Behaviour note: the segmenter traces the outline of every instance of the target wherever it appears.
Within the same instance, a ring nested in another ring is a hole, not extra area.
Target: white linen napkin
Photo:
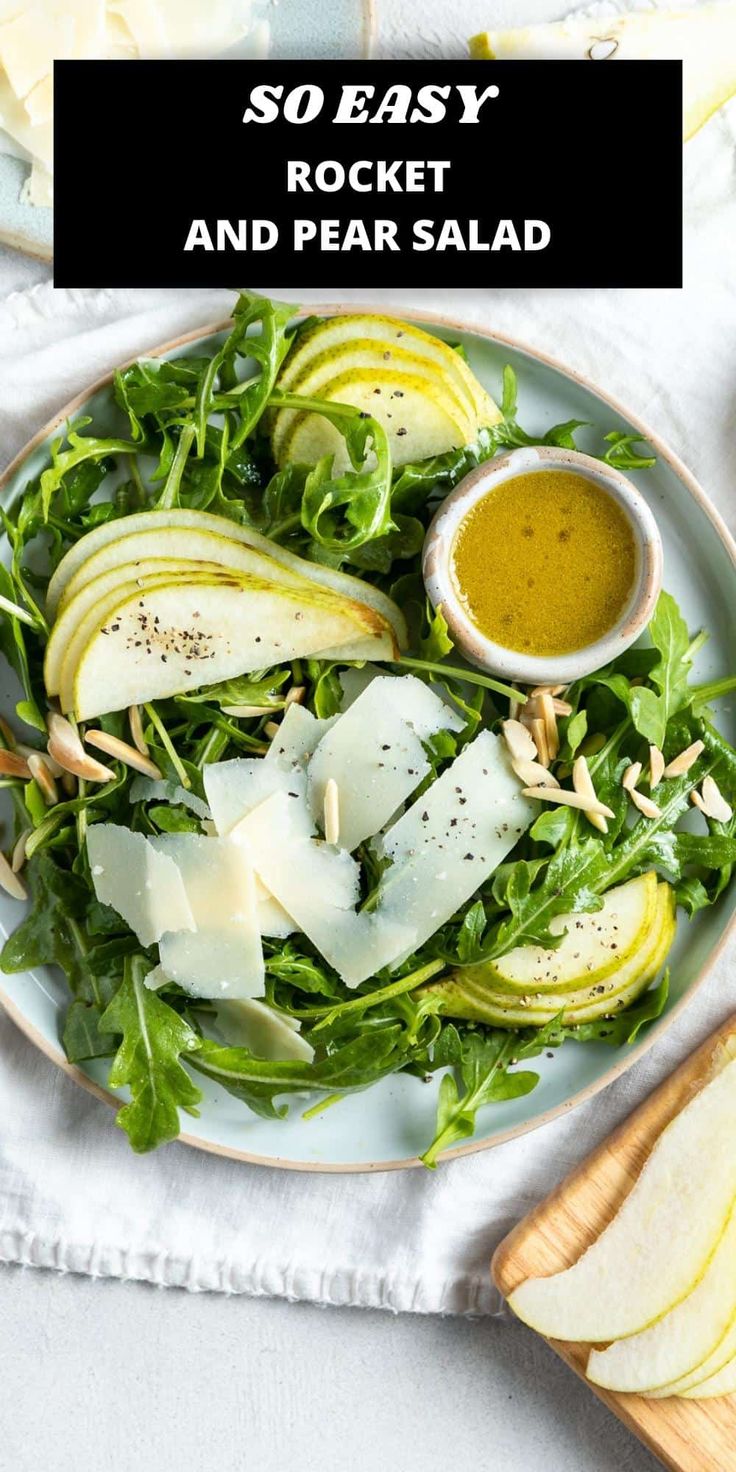
[[[662,1079],[734,1006],[730,972],[736,949],[731,943],[689,1009],[643,1061],[603,1094],[544,1128],[496,1149],[440,1166],[434,1175],[421,1170],[362,1176],[303,1175],[239,1164],[174,1145],[145,1158],[133,1157],[108,1108],[74,1086],[0,1014],[0,1260],[184,1287],[421,1312],[494,1313],[501,1307],[488,1277],[488,1261],[498,1239]],[[364,292],[341,293],[341,298],[423,306],[503,330],[552,353],[630,404],[690,463],[724,514],[733,513],[736,466],[736,286],[732,251],[736,230],[736,193],[733,186],[733,133],[722,115],[687,148],[687,289],[683,292],[459,292]],[[6,461],[63,401],[113,365],[178,333],[225,316],[233,299],[223,292],[57,291],[45,283],[0,301],[0,444]],[[635,201],[621,202],[619,228],[646,229],[647,211],[656,207],[656,184],[637,180]],[[307,291],[299,299],[316,301],[324,294]],[[274,288],[274,294],[297,297],[296,291]],[[601,181],[615,194],[616,180]]]

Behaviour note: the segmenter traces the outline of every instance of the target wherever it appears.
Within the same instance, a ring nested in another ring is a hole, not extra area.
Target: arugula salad
[[[109,1085],[130,1091],[116,1118],[138,1152],[175,1138],[211,1079],[260,1116],[311,1115],[397,1072],[438,1080],[436,1130],[421,1159],[432,1168],[444,1150],[473,1137],[478,1111],[536,1087],[535,1057],[566,1044],[627,1044],[665,1007],[676,910],[685,920],[720,899],[736,861],[736,753],[715,726],[711,705],[736,682],[698,683],[696,659],[708,632],[688,629],[671,595],[661,593],[646,643],[568,687],[515,688],[464,662],[424,590],[420,551],[438,503],[471,469],[500,450],[539,443],[575,449],[576,421],[535,436],[519,426],[513,370],[505,368],[498,407],[473,374],[461,351],[406,323],[369,315],[296,320],[294,307],[241,293],[230,330],[211,352],[141,360],[116,372],[108,393],[121,429],[103,434],[94,419],[76,419],[52,444],[46,466],[2,516],[8,554],[0,573],[0,645],[23,690],[0,721],[0,781],[13,805],[0,881],[27,909],[0,954],[3,972],[60,966],[70,990],[62,1041],[70,1063],[109,1059]],[[630,434],[601,425],[598,457],[623,470],[653,465],[649,447]]]

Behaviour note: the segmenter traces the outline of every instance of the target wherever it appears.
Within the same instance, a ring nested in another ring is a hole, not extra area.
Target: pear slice
[[[675,933],[674,898],[668,884],[658,886],[655,914],[650,929],[641,946],[618,970],[605,980],[563,993],[530,994],[516,997],[491,988],[473,974],[483,967],[464,967],[451,974],[450,978],[426,988],[441,997],[443,1015],[478,1021],[496,1027],[542,1026],[556,1018],[564,1025],[573,1026],[615,1015],[638,998],[658,973],[671,946]]]
[[[470,39],[470,54],[477,59],[542,59],[637,60],[674,59],[683,61],[684,97],[684,139],[689,139],[736,91],[736,5],[732,3],[709,3],[690,8],[636,12],[593,20],[574,17],[555,23],[503,31],[489,30]]]
[[[447,404],[444,393],[430,380],[386,369],[357,368],[343,372],[324,384],[321,390],[322,400],[350,405],[380,421],[388,434],[393,463],[399,465],[432,457],[467,443],[466,426]],[[328,420],[317,414],[304,413],[298,415],[281,447],[279,463],[302,463],[311,465],[326,455],[334,455],[334,473],[338,476],[351,468],[343,436]]]
[[[103,523],[89,532],[70,548],[60,562],[51,578],[47,592],[47,610],[53,617],[67,584],[86,561],[100,550],[119,539],[124,527],[125,535],[171,528],[207,532],[256,550],[290,572],[353,601],[364,603],[392,627],[398,648],[408,648],[408,636],[405,620],[397,605],[385,594],[368,582],[319,563],[307,561],[252,529],[215,514],[193,509],[176,508],[135,513],[124,519]]]
[[[615,1218],[573,1267],[550,1277],[526,1280],[509,1298],[510,1306],[522,1320],[546,1336],[571,1341],[604,1342],[640,1332],[679,1304],[701,1279],[725,1231],[736,1196],[736,1152],[733,1147],[733,1121],[736,1108],[736,1061],[731,1062],[676,1116],[659,1137],[639,1177]]]
[[[44,679],[47,695],[53,696],[59,693],[64,661],[89,613],[100,614],[104,619],[106,607],[114,607],[119,598],[121,586],[128,588],[134,593],[136,586],[142,586],[151,581],[170,581],[175,578],[187,579],[192,572],[215,579],[222,573],[217,563],[194,564],[163,557],[152,557],[133,562],[125,566],[114,567],[82,585],[78,592],[60,605],[59,613],[50,633],[44,657]]]
[[[334,377],[352,369],[394,370],[402,376],[409,375],[430,381],[441,393],[449,411],[464,428],[464,440],[469,443],[476,438],[478,427],[477,413],[443,367],[432,359],[415,354],[410,350],[384,341],[358,338],[319,353],[297,377],[290,391],[305,397],[320,398],[325,385]],[[271,438],[272,452],[277,463],[299,411],[294,408],[277,411]],[[372,391],[377,399],[384,393],[383,388],[378,386]]]
[[[593,1350],[588,1361],[586,1376],[594,1383],[619,1392],[647,1394],[698,1368],[726,1336],[736,1312],[736,1204],[725,1229],[704,1273],[690,1293],[669,1312],[642,1332],[617,1341],[602,1351]]]
[[[736,1394],[736,1354],[721,1370],[704,1380],[687,1389],[676,1393],[687,1399],[706,1399]]]
[[[281,370],[277,386],[285,391],[302,392],[297,383],[316,357],[339,350],[347,344],[372,339],[378,340],[384,350],[400,347],[435,364],[454,384],[480,425],[492,425],[501,419],[500,411],[462,356],[445,342],[411,323],[376,314],[355,313],[348,315],[331,317],[304,330],[299,335]]]
[[[90,554],[68,581],[56,607],[57,620],[64,611],[69,601],[93,580],[115,569],[141,561],[166,558],[171,561],[213,564],[221,571],[252,574],[291,586],[309,587],[311,580],[284,567],[262,552],[222,534],[199,530],[192,527],[160,526],[149,517],[147,529],[126,535],[126,522],[121,523],[119,536]]]
[[[69,632],[65,643],[55,644],[53,664],[48,673],[52,684],[56,684],[56,689],[62,709],[67,712],[74,710],[74,681],[80,659],[93,635],[114,615],[115,610],[126,597],[141,596],[141,584],[137,578],[129,577],[124,583],[118,580],[109,588],[105,597],[94,602]],[[215,572],[197,573],[187,570],[186,582],[197,588],[203,582],[209,584],[226,575]],[[171,585],[173,572],[167,571],[156,577],[150,578],[144,586],[149,590],[155,587]],[[57,670],[56,660],[60,653],[61,659]],[[47,683],[47,694],[53,691]]]
[[[361,604],[337,600],[314,588],[308,601],[301,593],[244,574],[240,579],[162,584],[137,589],[118,603],[99,623],[80,656],[74,676],[71,705],[80,721],[146,701],[164,698],[274,664],[319,653],[322,649],[374,632],[385,632],[378,616]]]
[[[559,947],[551,950],[531,945],[516,948],[498,960],[480,968],[492,986],[502,990],[525,993],[562,992],[579,987],[585,982],[589,987],[605,979],[638,950],[651,928],[656,903],[657,877],[654,871],[649,872],[610,890],[604,895],[602,908],[596,912],[556,916],[548,926],[552,934],[563,937]]]
[[[725,1385],[727,1378],[732,1381],[731,1390],[723,1389],[707,1390],[708,1395],[726,1394],[736,1390],[736,1304],[732,1303],[730,1323],[726,1332],[709,1355],[691,1371],[682,1375],[658,1388],[646,1392],[654,1398],[664,1398],[692,1393],[697,1395],[701,1386],[711,1382]]]

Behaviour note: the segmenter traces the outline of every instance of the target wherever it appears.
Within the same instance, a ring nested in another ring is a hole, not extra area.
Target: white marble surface
[[[0,1268],[0,1472],[96,1472],[103,1466],[118,1472],[208,1472],[252,1468],[272,1472],[297,1464],[305,1472],[377,1472],[395,1468],[410,1472],[445,1466],[523,1472],[543,1466],[546,1472],[652,1472],[657,1463],[533,1335],[512,1321],[447,1319],[319,1309],[280,1302],[156,1290],[137,1284]],[[461,9],[449,0],[379,0],[378,55],[417,56],[462,54],[464,37],[485,25],[552,18],[565,12],[564,0],[523,0],[496,0],[467,0]],[[47,278],[49,268],[0,250],[0,296]]]

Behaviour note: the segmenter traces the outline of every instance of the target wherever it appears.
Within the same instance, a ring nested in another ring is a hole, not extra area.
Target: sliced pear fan
[[[400,404],[396,391],[401,394],[404,378],[421,379],[433,384],[442,395],[458,424],[463,425],[465,442],[473,442],[477,432],[477,417],[475,408],[442,367],[431,358],[417,356],[409,350],[374,339],[358,339],[339,346],[333,346],[314,357],[298,378],[292,390],[300,396],[322,398],[326,385],[337,376],[357,369],[381,372],[384,382],[373,386],[373,397],[377,402],[371,407],[375,418],[383,407],[386,412],[386,428],[390,429]],[[288,408],[277,413],[272,436],[273,456],[278,460],[299,412]],[[396,375],[392,388],[385,385],[385,377],[388,372]],[[378,402],[385,397],[389,400],[387,406]]]
[[[461,355],[445,342],[411,323],[379,315],[354,313],[347,316],[334,316],[301,332],[282,369],[279,379],[279,389],[302,393],[301,380],[317,357],[339,351],[356,340],[377,340],[384,351],[398,348],[435,365],[465,401],[467,407],[480,424],[492,425],[501,418],[500,411]]]
[[[455,406],[456,402],[431,380],[386,370],[355,368],[333,377],[321,387],[320,397],[328,402],[349,404],[379,420],[388,433],[393,462],[398,465],[422,460],[468,443],[468,426]],[[340,475],[351,467],[344,440],[339,431],[321,415],[305,413],[298,415],[280,451],[279,463],[292,462],[312,465],[324,455],[334,455],[334,473]]]
[[[314,588],[308,602],[301,594],[256,578],[236,580],[171,582],[136,590],[107,613],[81,653],[73,675],[71,692],[62,690],[62,703],[82,719],[235,677],[248,669],[263,668],[297,657],[319,654],[323,648],[382,631],[380,619],[364,605],[335,599]]]
[[[620,1392],[647,1393],[667,1386],[672,1394],[671,1381],[697,1369],[723,1340],[736,1316],[736,1207],[734,1207],[722,1236],[702,1276],[690,1293],[667,1314],[642,1332],[617,1341],[604,1351],[592,1351],[587,1368],[587,1377],[597,1384]]]
[[[156,536],[164,529],[212,534],[240,547],[252,548],[292,574],[348,599],[363,602],[393,629],[396,642],[400,648],[407,648],[407,631],[403,616],[395,603],[382,592],[365,581],[321,564],[307,561],[248,527],[242,526],[211,513],[190,509],[175,509],[170,511],[150,511],[133,514],[125,518],[125,537],[140,533]],[[47,591],[47,609],[53,617],[70,582],[91,557],[120,539],[121,525],[120,521],[111,521],[94,528],[69,549],[54,572]],[[178,545],[176,556],[183,557],[182,547]],[[194,559],[199,560],[203,553],[196,549]]]
[[[557,1018],[566,1026],[577,1026],[603,1018],[614,1016],[637,999],[653,981],[663,965],[673,941],[676,929],[673,898],[667,884],[659,887],[657,908],[651,932],[639,950],[613,978],[561,994],[545,994],[542,1002],[533,997],[516,999],[473,983],[472,968],[467,968],[461,982],[438,983],[437,988],[445,997],[444,1011],[447,1015],[482,1021],[489,1025],[503,1027],[543,1026]]]
[[[522,1320],[549,1337],[575,1341],[603,1342],[639,1333],[678,1305],[701,1280],[728,1224],[736,1197],[736,1154],[732,1125],[736,1110],[736,1062],[730,1062],[665,1129],[616,1217],[574,1266],[551,1277],[526,1280],[510,1297],[510,1305]]]
[[[87,582],[83,580],[78,592],[65,598],[49,636],[44,658],[44,677],[47,693],[50,697],[59,693],[63,666],[68,655],[72,655],[75,642],[81,634],[83,648],[86,639],[82,631],[89,615],[93,614],[92,627],[104,619],[108,608],[114,608],[125,591],[135,592],[136,587],[197,576],[215,580],[221,575],[222,569],[215,562],[194,564],[159,556],[139,560],[123,566],[115,566]]]
[[[552,934],[563,938],[558,948],[549,950],[536,946],[518,947],[487,967],[488,978],[500,989],[523,993],[551,991],[560,992],[580,986],[584,981],[591,986],[611,975],[637,950],[651,931],[656,902],[657,880],[655,872],[651,871],[611,890],[604,896],[601,910],[553,917],[549,927]]]

